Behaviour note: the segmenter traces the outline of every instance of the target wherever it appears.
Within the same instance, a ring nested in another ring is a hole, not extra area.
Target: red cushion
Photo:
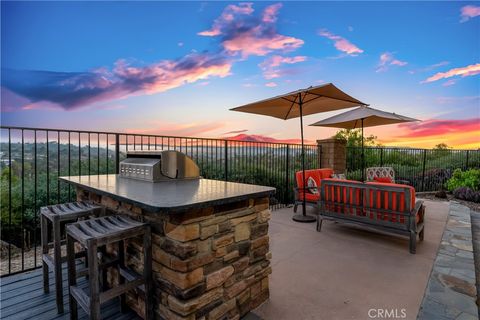
[[[314,179],[318,187],[320,185],[320,181],[321,179],[319,173],[317,169],[313,169],[315,170],[305,170],[305,181],[309,181],[308,180],[310,177]],[[303,174],[302,171],[298,171],[297,173],[296,171],[296,177],[297,187],[301,189],[302,188],[304,187],[304,181],[303,183],[302,178]]]
[[[328,177],[333,173],[333,169],[327,168],[322,169],[313,169],[305,170],[305,180],[307,183],[309,178],[312,178],[315,182],[317,186],[317,193],[306,191],[307,200],[318,201],[320,197],[321,179]],[[302,171],[296,172],[296,177],[297,187],[301,190],[304,186],[302,179]],[[300,200],[304,198],[299,197]],[[302,190],[299,191],[302,192]]]
[[[399,192],[392,192],[392,205],[390,208],[388,201],[389,195],[389,191],[383,191],[377,190],[376,201],[375,205],[373,202],[373,195],[374,189],[370,190],[370,202],[369,206],[374,209],[384,209],[404,212],[406,213],[411,211],[415,206],[415,189],[411,186],[400,184],[388,183],[370,182],[366,183],[370,185],[386,186],[403,187],[409,190],[411,199],[410,204],[410,208],[406,207],[405,191],[404,193],[399,188]],[[398,216],[397,220],[397,215],[388,213],[382,212],[382,210],[378,210],[377,215],[377,219],[389,220],[395,222],[405,223],[405,216]],[[398,205],[397,203],[397,194],[400,193],[400,200]],[[384,203],[381,203],[381,192],[383,192]],[[419,221],[419,217],[417,214],[416,220]],[[371,217],[373,220],[373,213],[371,213]]]
[[[351,180],[346,180],[330,178],[327,178],[322,181],[330,181],[342,183],[349,182],[349,186],[332,185],[328,185],[325,189],[325,197],[327,201],[334,202],[338,202],[345,203],[348,193],[349,197],[349,201],[348,204],[361,206],[361,189],[355,187],[356,185],[361,184],[360,182]],[[357,208],[349,208],[346,213],[341,206],[336,206],[332,204],[327,204],[327,208],[332,211],[335,211],[339,213],[354,214],[361,215],[362,211],[361,207]]]
[[[392,181],[390,177],[374,177],[374,179],[376,182],[383,183],[392,183]]]
[[[408,213],[415,207],[415,189],[411,186],[399,184],[374,182],[369,182],[368,185],[405,187],[410,193],[411,199],[410,208],[406,207],[405,198],[405,192],[400,189],[396,192],[392,191],[392,204],[389,208],[388,197],[389,199],[389,191],[382,191],[372,188],[368,190],[370,199],[369,210],[369,218],[372,219],[384,220],[402,223],[406,223],[406,216],[388,213],[384,211],[386,209]],[[327,178],[321,181],[329,181],[338,182],[343,184],[347,183],[347,186],[334,185],[328,185],[325,189],[325,198],[328,202],[326,205],[328,210],[342,214],[353,214],[365,216],[365,212],[362,206],[366,201],[366,193],[361,200],[362,189],[355,186],[363,183],[356,181]],[[358,208],[350,208],[348,210],[339,205],[334,204],[333,202],[346,202],[346,197],[349,192],[349,204],[361,206]],[[376,204],[373,203],[373,197],[375,191],[376,193]],[[381,193],[383,192],[384,203],[381,203]],[[400,195],[399,203],[397,205],[397,195]],[[419,220],[418,214],[416,218],[417,224]]]
[[[333,173],[334,173],[333,169],[328,168],[324,168],[322,169],[318,169],[319,174],[321,179],[328,178],[330,178]]]

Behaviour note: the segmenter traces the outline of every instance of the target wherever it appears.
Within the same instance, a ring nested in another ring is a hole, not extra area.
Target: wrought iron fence
[[[40,236],[38,211],[41,206],[75,200],[75,191],[69,185],[58,180],[58,176],[118,173],[119,162],[124,159],[128,150],[178,150],[193,158],[199,166],[203,177],[213,179],[273,186],[277,191],[271,202],[274,209],[293,202],[294,173],[301,169],[301,146],[296,144],[253,142],[187,137],[182,137],[58,129],[13,127],[2,126],[0,137],[0,179],[1,243],[0,276],[25,271],[40,266],[41,260],[38,245]],[[435,150],[400,148],[365,148],[365,167],[378,166],[391,166],[395,169],[397,179],[407,180],[419,191],[437,191],[450,177],[454,169],[480,168],[480,150]],[[361,180],[361,148],[349,147],[347,151],[347,178]],[[316,145],[306,145],[306,168],[321,167],[321,149]]]
[[[199,166],[203,177],[213,179],[272,186],[278,190],[271,200],[272,206],[276,208],[292,202],[293,196],[294,173],[301,169],[301,146],[296,144],[253,142],[199,138],[105,132],[83,131],[60,129],[13,127],[2,126],[0,140],[1,252],[1,267],[0,276],[29,270],[41,265],[41,250],[37,247],[40,238],[38,210],[41,206],[72,201],[75,197],[75,191],[70,185],[58,180],[59,176],[117,173],[120,161],[124,159],[128,150],[177,150],[190,156]],[[316,145],[305,145],[306,168],[321,167],[321,149]]]
[[[365,168],[371,167],[384,166],[394,167],[396,179],[408,181],[410,185],[414,186],[417,192],[424,191],[437,191],[443,187],[445,183],[451,176],[454,170],[458,168],[465,170],[471,168],[480,168],[480,150],[425,149],[400,148],[384,147],[367,147],[365,150]],[[357,147],[347,147],[347,177],[351,179],[361,180],[361,148]]]

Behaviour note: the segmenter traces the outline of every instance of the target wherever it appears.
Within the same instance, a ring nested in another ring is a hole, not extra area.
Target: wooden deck
[[[50,293],[46,295],[43,291],[43,287],[42,268],[28,272],[6,277],[0,279],[0,317],[2,320],[11,319],[31,319],[40,320],[69,319],[68,292],[66,266],[63,271],[63,278],[65,309],[65,313],[58,314],[56,308],[53,272],[50,272]],[[120,313],[120,306],[117,298],[102,305],[102,319],[128,320],[141,319],[132,310],[124,314]],[[79,306],[79,319],[89,319],[86,314]],[[84,278],[78,279],[78,283],[86,286],[86,282]]]

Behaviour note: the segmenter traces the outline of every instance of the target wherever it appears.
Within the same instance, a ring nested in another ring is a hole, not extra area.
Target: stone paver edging
[[[478,319],[478,309],[475,301],[477,293],[476,286],[471,224],[470,209],[464,206],[452,201],[450,205],[449,215],[437,256],[435,260],[431,274],[417,319],[428,320],[459,319],[457,320]]]

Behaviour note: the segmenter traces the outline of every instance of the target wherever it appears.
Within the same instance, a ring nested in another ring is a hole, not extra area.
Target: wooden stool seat
[[[74,222],[81,218],[88,218],[93,215],[98,216],[104,213],[104,207],[84,201],[45,206],[40,208],[41,220],[41,235],[42,255],[43,277],[43,285],[45,294],[49,292],[49,269],[53,269],[55,276],[57,311],[63,314],[63,292],[62,262],[66,262],[66,257],[62,257],[61,252],[61,245],[63,244],[61,230],[61,223]],[[49,222],[52,226],[51,228],[52,232],[53,242],[50,243],[48,238],[49,228]],[[53,247],[53,258],[49,253],[50,247]],[[75,257],[81,257],[83,253],[79,253]]]
[[[95,241],[98,247],[109,243],[120,241],[118,240],[134,237],[143,234],[146,224],[131,219],[118,216],[108,216],[102,218],[86,220],[77,222],[77,223],[68,225],[67,228],[71,236],[85,247],[87,247],[89,241]]]
[[[92,319],[100,319],[100,305],[105,302],[114,298],[120,296],[122,312],[126,307],[126,293],[130,290],[137,288],[143,293],[145,300],[145,319],[153,319],[153,314],[151,298],[152,279],[151,230],[148,224],[136,221],[129,218],[118,216],[108,216],[104,217],[81,221],[67,225],[67,253],[69,288],[70,313],[71,319],[77,319],[79,304]],[[99,266],[102,267],[98,260],[97,253],[98,247],[114,243],[118,243],[117,259],[111,260],[107,267],[118,267],[119,284],[102,292],[99,282]],[[125,240],[143,236],[143,274],[141,275],[126,267],[125,260]],[[87,291],[76,285],[77,273],[75,266],[75,258],[74,245],[76,241],[86,250],[89,262],[88,271],[89,287]]]
[[[69,203],[52,205],[43,207],[40,210],[42,216],[44,216],[52,222],[56,221],[57,219],[62,222],[63,221],[68,221],[77,219],[81,217],[86,217],[90,215],[94,215],[98,211],[103,209],[103,207],[89,202],[84,201],[75,202]]]

